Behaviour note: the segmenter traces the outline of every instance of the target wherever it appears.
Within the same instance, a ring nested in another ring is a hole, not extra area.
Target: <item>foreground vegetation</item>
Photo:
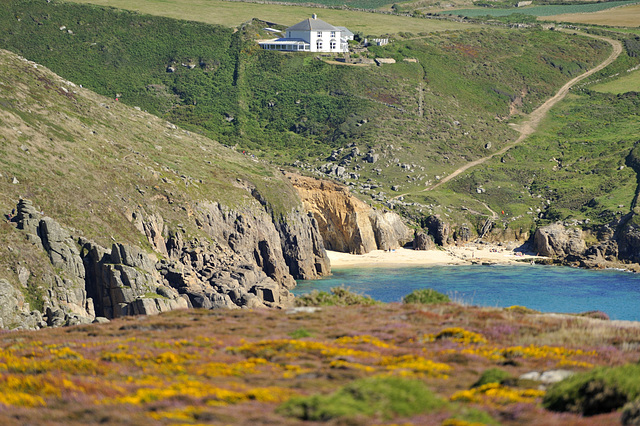
[[[555,395],[573,395],[572,391],[563,390],[597,377],[635,397],[638,383],[638,369],[628,363],[637,361],[640,329],[635,323],[610,324],[606,321],[579,317],[557,317],[532,313],[520,307],[501,309],[466,307],[450,303],[423,304],[419,303],[333,306],[276,311],[269,310],[213,311],[176,311],[154,317],[126,317],[107,324],[42,330],[35,332],[14,331],[0,335],[0,417],[5,424],[18,417],[22,423],[86,424],[96,422],[107,424],[125,423],[190,424],[208,423],[241,424],[297,424],[301,421],[347,421],[351,424],[418,424],[441,425],[554,423],[592,425],[616,422],[621,417],[620,404],[585,415],[547,411],[540,403],[558,411]],[[587,373],[575,376],[544,392],[539,381],[518,378],[527,372],[560,369]]]

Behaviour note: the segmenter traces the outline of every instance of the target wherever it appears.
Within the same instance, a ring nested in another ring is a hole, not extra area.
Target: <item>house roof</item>
[[[349,36],[354,36],[354,34],[344,26],[336,26],[335,28],[340,31],[342,36],[344,37]]]
[[[295,39],[281,38],[277,38],[279,39],[263,40],[259,40],[258,43],[261,44],[269,44],[288,45],[305,44],[309,44],[309,43],[302,39],[294,38]]]
[[[288,31],[339,31],[336,27],[326,22],[316,18],[309,18],[296,24],[291,27],[287,28]]]

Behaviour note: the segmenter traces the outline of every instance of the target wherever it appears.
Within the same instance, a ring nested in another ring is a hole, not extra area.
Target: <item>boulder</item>
[[[556,223],[544,227],[538,228],[534,235],[534,251],[540,255],[545,256],[564,258],[568,256],[580,256],[586,251],[586,245],[582,235],[582,230],[578,228],[566,228],[562,223]]]
[[[369,214],[371,224],[375,237],[377,248],[381,250],[387,250],[402,247],[413,239],[412,231],[406,226],[400,217],[396,213],[388,212],[382,212],[373,208]]]
[[[456,242],[462,242],[462,243],[470,241],[472,236],[470,228],[466,225],[462,225],[459,227],[454,231],[453,238]]]
[[[436,245],[432,237],[427,234],[423,232],[419,231],[420,232],[416,232],[415,237],[413,243],[413,250],[431,250],[436,248]]]

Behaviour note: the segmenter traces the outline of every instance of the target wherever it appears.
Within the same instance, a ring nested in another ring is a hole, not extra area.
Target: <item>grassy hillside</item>
[[[400,29],[416,33],[436,31],[459,30],[476,26],[450,20],[416,19],[408,17],[358,11],[300,6],[291,7],[274,3],[265,4],[250,2],[215,0],[164,0],[160,8],[155,0],[76,0],[75,3],[80,3],[114,7],[159,16],[169,17],[177,19],[197,21],[229,27],[236,27],[254,18],[269,22],[290,26],[310,17],[315,12],[320,18],[335,25],[346,26],[354,32],[377,35],[396,32]],[[303,2],[307,4],[315,2]]]
[[[546,16],[544,20],[552,20],[562,22],[568,22],[611,26],[618,27],[640,27],[640,5],[637,4],[628,6],[617,8],[587,14],[581,13],[569,14],[565,14],[557,16]]]
[[[277,213],[289,211],[299,203],[296,193],[280,172],[261,162],[226,148],[211,140],[181,129],[152,115],[129,107],[114,99],[101,97],[9,52],[0,51],[0,182],[0,211],[4,218],[14,209],[20,197],[31,199],[36,207],[74,232],[75,237],[83,236],[109,248],[114,241],[148,247],[147,239],[133,226],[133,213],[160,214],[170,232],[183,231],[186,237],[208,239],[189,218],[198,202],[217,201],[230,207],[252,206],[261,208],[249,190],[254,186]],[[37,295],[39,286],[52,285],[41,280],[55,274],[44,251],[35,249],[23,233],[2,220],[0,227],[0,277],[16,284],[19,270],[23,266],[32,272],[27,291]]]
[[[625,75],[618,79],[600,84],[593,85],[590,89],[600,92],[606,93],[621,94],[629,92],[640,92],[640,71],[636,70]]]
[[[421,191],[459,166],[492,153],[514,140],[517,134],[509,125],[541,104],[565,82],[604,60],[611,48],[604,42],[576,35],[538,29],[470,28],[464,31],[420,33],[398,32],[390,46],[370,48],[366,56],[395,58],[396,65],[356,67],[323,62],[311,55],[262,51],[254,39],[267,36],[264,21],[247,22],[236,32],[228,28],[190,21],[181,21],[96,6],[69,3],[4,0],[0,15],[0,45],[46,65],[68,79],[121,102],[146,110],[193,131],[282,165],[294,164],[316,175],[324,164],[345,166],[342,180],[363,198],[382,205],[398,194],[406,194],[399,207],[418,221],[421,215],[440,213],[479,228],[492,213],[505,211],[502,225],[530,230],[538,219],[549,220],[573,216],[602,224],[627,205],[633,174],[623,168],[621,181],[613,171],[595,172],[608,164],[623,164],[628,144],[633,142],[626,125],[606,126],[597,113],[580,126],[594,126],[606,133],[607,144],[594,151],[578,149],[568,157],[587,158],[589,170],[564,169],[561,177],[553,168],[562,153],[558,153],[556,128],[575,124],[559,122],[533,140],[528,151],[514,151],[434,192]],[[606,100],[585,98],[584,92],[575,99],[586,111],[593,102],[614,111],[602,120],[628,123],[624,101],[609,106]],[[613,66],[596,76],[593,81],[634,67],[638,60],[630,50]],[[589,145],[587,133],[569,128],[561,133],[577,147]],[[380,159],[374,164],[347,157],[356,146],[361,153],[376,152]],[[579,193],[567,184],[575,179],[590,188]]]
[[[484,424],[570,424],[595,425],[619,423],[619,405],[591,413],[589,417],[545,410],[540,404],[547,386],[538,381],[519,377],[526,373],[562,369],[576,372],[599,371],[612,389],[625,381],[597,366],[617,366],[631,381],[638,375],[632,364],[638,359],[639,326],[571,316],[544,316],[522,307],[500,309],[465,307],[450,303],[426,305],[327,306],[312,312],[253,310],[233,311],[177,311],[154,317],[118,319],[109,324],[3,334],[0,340],[2,421],[10,425],[17,416],[21,422],[60,424],[176,424],[310,424],[331,423],[356,425],[385,424],[455,425]],[[559,393],[551,388],[548,400]]]
[[[489,7],[470,9],[458,9],[450,11],[443,11],[442,14],[451,14],[470,17],[487,16],[505,16],[517,13],[522,14],[543,17],[564,14],[591,13],[614,8],[636,4],[638,0],[625,0],[621,1],[614,1],[577,4],[544,5],[519,8],[514,8],[502,9],[493,7]]]
[[[531,109],[552,93],[560,84],[606,55],[602,42],[537,30],[472,30],[450,33],[411,34],[403,31],[389,47],[372,49],[370,56],[394,57],[399,63],[388,67],[349,67],[325,64],[308,55],[295,55],[261,51],[253,40],[264,25],[257,21],[234,34],[229,29],[102,8],[63,3],[19,2],[4,0],[0,23],[4,29],[0,44],[48,66],[65,77],[108,96],[139,107],[217,139],[284,162],[299,160],[314,165],[324,162],[331,150],[353,143],[384,151],[387,159],[381,185],[418,186],[458,164],[482,155],[488,142],[496,150],[515,134],[503,121]],[[410,162],[425,172],[406,181],[406,172],[397,165]],[[362,175],[373,178],[381,173],[366,165],[360,165]],[[402,62],[406,57],[418,62]],[[171,65],[176,72],[166,72]]]

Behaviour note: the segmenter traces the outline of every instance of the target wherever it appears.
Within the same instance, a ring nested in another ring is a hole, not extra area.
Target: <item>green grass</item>
[[[596,84],[590,87],[593,90],[604,93],[620,94],[630,92],[640,92],[640,70],[635,71],[611,81],[600,84]]]
[[[513,14],[522,14],[536,16],[548,16],[572,13],[590,13],[638,3],[638,0],[628,0],[626,1],[614,1],[594,3],[576,4],[537,6],[503,9],[486,8],[468,9],[461,9],[438,12],[442,14],[465,16],[470,17],[493,16],[505,16]]]
[[[370,48],[369,57],[394,57],[398,64],[381,67],[348,67],[324,63],[311,56],[262,51],[254,41],[267,23],[255,21],[234,33],[230,28],[74,3],[0,0],[0,45],[45,65],[68,79],[119,101],[146,110],[197,133],[287,167],[296,160],[311,168],[327,163],[330,152],[356,143],[362,151],[374,149],[382,156],[377,164],[353,162],[346,170],[361,175],[351,191],[367,201],[410,192],[405,201],[432,207],[401,206],[398,210],[417,221],[428,213],[447,214],[452,222],[478,229],[492,213],[484,205],[505,215],[496,227],[529,231],[540,214],[546,214],[548,198],[553,202],[549,217],[573,217],[601,222],[618,214],[618,205],[628,205],[628,191],[634,192],[634,175],[627,170],[617,174],[606,169],[607,164],[623,165],[622,156],[632,132],[628,113],[630,98],[607,106],[608,99],[600,99],[593,118],[585,105],[577,115],[564,115],[525,145],[464,175],[437,192],[421,192],[427,185],[465,163],[484,156],[513,141],[518,134],[506,124],[535,109],[565,82],[602,60],[610,50],[603,42],[554,31],[468,28],[464,31],[414,33],[400,21],[394,21],[396,39],[390,46]],[[169,147],[160,152],[154,139],[139,133],[131,140],[148,159],[164,167],[159,177],[171,180],[177,201],[215,196],[236,206],[252,200],[249,194],[236,198],[228,181],[249,176],[258,192],[271,200],[271,209],[282,213],[291,207],[286,197],[277,196],[292,191],[262,162],[229,157],[212,152],[205,161],[192,161],[193,154]],[[558,135],[571,146],[569,162],[588,154],[578,170],[555,172],[549,160],[558,159],[566,144],[559,146]],[[77,167],[53,167],[55,179],[70,189],[75,182],[97,178]],[[86,160],[100,170],[105,160],[113,161],[129,154],[127,143],[121,142],[101,154],[86,155]],[[44,145],[37,154],[54,163],[75,158],[76,150],[50,150]],[[68,142],[77,139],[77,134],[49,119],[51,134]],[[605,72],[614,73],[634,67],[637,59],[626,56]],[[143,191],[154,189],[156,177],[147,171],[137,178]],[[104,179],[126,188],[130,169]],[[19,152],[7,167],[20,179],[24,171],[14,166],[26,163]],[[103,236],[128,233],[102,224],[92,223]],[[202,4],[191,1],[182,8],[193,15]],[[183,174],[201,179],[206,185],[192,184],[179,177]],[[249,7],[244,3],[223,2],[220,13],[224,16],[224,7]],[[373,190],[358,187],[369,179],[381,186]],[[65,113],[74,118],[82,116],[76,111]],[[31,114],[19,111],[27,123]],[[176,67],[175,73],[166,72],[169,65]],[[36,196],[47,190],[35,187]],[[399,165],[412,164],[410,172]],[[209,152],[194,144],[195,151]],[[487,191],[477,195],[479,185]],[[373,19],[387,15],[369,14]],[[191,70],[181,64],[195,64]],[[72,215],[82,215],[79,207]],[[93,122],[82,119],[89,128]],[[66,208],[55,208],[62,215]]]
[[[353,32],[378,35],[395,33],[401,30],[417,33],[423,32],[459,30],[477,27],[450,21],[419,19],[409,17],[343,10],[323,9],[302,6],[294,7],[275,4],[261,4],[257,3],[213,0],[164,0],[160,8],[155,0],[76,0],[76,3],[93,4],[137,11],[142,13],[185,20],[190,20],[232,27],[238,26],[254,18],[286,26],[291,26],[316,13],[319,18],[334,25],[345,26]]]
[[[473,196],[477,199],[484,201],[496,211],[505,211],[505,216],[501,216],[503,227],[513,229],[523,228],[527,229],[551,221],[571,219],[588,222],[592,226],[609,222],[628,213],[636,191],[637,181],[636,173],[627,163],[627,157],[637,141],[635,126],[640,99],[637,93],[614,95],[585,90],[571,94],[553,109],[536,134],[504,155],[472,170],[448,183],[448,187],[455,193],[472,193],[475,188],[482,186],[486,192]],[[438,199],[438,194],[430,194]]]

